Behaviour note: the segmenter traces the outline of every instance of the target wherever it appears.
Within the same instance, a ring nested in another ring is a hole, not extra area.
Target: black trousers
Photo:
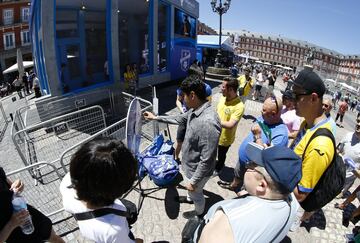
[[[218,145],[218,160],[216,164],[215,169],[217,171],[221,171],[219,170],[223,169],[224,165],[225,165],[226,155],[230,147],[231,146],[226,146]]]

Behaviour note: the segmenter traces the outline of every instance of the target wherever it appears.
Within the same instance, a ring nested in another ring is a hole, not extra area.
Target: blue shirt
[[[282,121],[282,119],[280,123],[270,125],[265,122],[264,121],[262,117],[257,118],[257,122],[262,122],[266,124],[269,128],[271,132],[271,141],[272,145],[275,145],[287,147],[288,145],[288,131],[287,127]],[[249,159],[246,154],[245,149],[249,142],[253,142],[254,141],[254,137],[252,132],[250,131],[247,137],[244,139],[239,148],[239,162],[242,164],[249,162]],[[264,132],[263,133],[262,131],[261,136],[263,143],[267,144],[270,142],[269,141]]]

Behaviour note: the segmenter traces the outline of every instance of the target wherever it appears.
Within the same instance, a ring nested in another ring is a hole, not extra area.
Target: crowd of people
[[[180,164],[184,179],[183,185],[187,192],[187,196],[179,196],[174,199],[180,203],[194,204],[194,210],[183,212],[183,217],[188,220],[183,238],[184,242],[280,242],[290,231],[296,231],[303,222],[308,222],[316,210],[321,209],[323,205],[313,205],[314,194],[327,170],[333,163],[337,153],[341,153],[347,169],[346,182],[339,197],[346,197],[356,178],[360,177],[360,120],[356,121],[355,131],[345,135],[337,147],[334,141],[336,126],[330,112],[334,105],[332,101],[324,97],[326,89],[322,80],[314,71],[306,68],[295,76],[288,78],[293,80],[280,97],[274,95],[274,85],[279,74],[276,70],[262,70],[250,67],[243,67],[243,75],[224,78],[221,85],[222,96],[214,108],[211,103],[212,98],[211,89],[204,81],[204,74],[194,66],[177,91],[176,105],[180,112],[171,116],[155,115],[149,111],[143,114],[145,119],[178,125],[174,158]],[[64,209],[74,215],[83,236],[96,242],[143,242],[132,234],[126,212],[126,205],[119,198],[129,190],[136,179],[137,163],[135,158],[122,142],[108,138],[100,138],[82,145],[72,157],[70,163],[70,171],[63,179],[60,186]],[[12,214],[11,203],[12,193],[23,189],[21,181],[10,182],[1,168],[0,173],[0,186],[1,200],[6,200],[1,204],[1,214],[6,211],[6,217],[1,216],[0,242],[17,242],[10,240],[19,237],[38,237],[32,239],[34,243],[38,239],[54,242],[62,242],[49,225],[49,219],[42,215],[39,219],[34,216],[38,213],[31,206],[28,211]],[[218,180],[217,184],[224,189],[234,191],[234,199],[223,200],[213,205],[206,212],[205,205],[206,201],[203,190],[209,180],[223,173],[228,152],[239,132],[247,133],[238,149],[238,160],[234,169],[234,176],[231,182]],[[244,114],[246,99],[251,96],[254,101],[264,97],[260,116],[256,118],[249,132],[237,128]],[[17,227],[30,212],[36,228],[34,235],[24,235]],[[342,210],[359,194],[360,186],[344,203],[334,206]],[[261,92],[265,81],[269,87],[264,96]],[[360,217],[359,209],[352,214],[352,219]],[[129,64],[126,72],[132,72]],[[255,72],[255,78],[251,77],[251,71]],[[337,115],[342,123],[341,112]],[[36,226],[40,220],[43,226]],[[328,135],[319,131],[327,130]]]
[[[18,74],[12,82],[9,82],[0,84],[0,97],[8,96],[8,95],[12,94],[13,91],[16,91],[20,99],[24,98],[27,95],[29,95],[34,92],[35,93],[35,97],[37,98],[42,96],[41,90],[38,78],[33,70],[28,71],[30,72],[25,71],[21,79]]]

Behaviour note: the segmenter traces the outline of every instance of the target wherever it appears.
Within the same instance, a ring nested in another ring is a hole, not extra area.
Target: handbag
[[[330,164],[324,172],[314,188],[305,199],[305,200],[300,203],[301,207],[308,212],[314,211],[320,209],[335,198],[342,190],[345,182],[346,172],[346,168],[343,160],[341,156],[337,153],[335,145],[335,140],[333,134],[328,129],[324,128],[318,128],[315,132],[311,137],[305,148],[302,158],[304,160],[305,153],[308,146],[315,137],[320,136],[324,136],[329,137],[332,141],[334,149],[334,156]]]
[[[239,96],[243,96],[245,93],[245,89],[248,83],[248,81],[246,81],[244,86],[243,87],[239,87],[238,90],[238,94]]]

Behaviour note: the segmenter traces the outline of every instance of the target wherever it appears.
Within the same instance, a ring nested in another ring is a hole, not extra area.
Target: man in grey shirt
[[[190,211],[183,214],[184,218],[190,218],[196,216],[202,216],[205,208],[205,199],[203,193],[203,189],[213,172],[215,167],[217,148],[221,130],[221,125],[217,113],[212,108],[210,103],[206,99],[205,85],[198,75],[189,75],[181,84],[180,88],[184,95],[184,100],[189,110],[184,114],[169,116],[156,116],[148,111],[144,113],[145,119],[154,120],[167,123],[178,124],[186,124],[186,132],[182,147],[182,168],[185,174],[186,184],[185,188],[188,190],[187,197],[180,196],[178,199],[181,203],[195,203],[195,211]]]

